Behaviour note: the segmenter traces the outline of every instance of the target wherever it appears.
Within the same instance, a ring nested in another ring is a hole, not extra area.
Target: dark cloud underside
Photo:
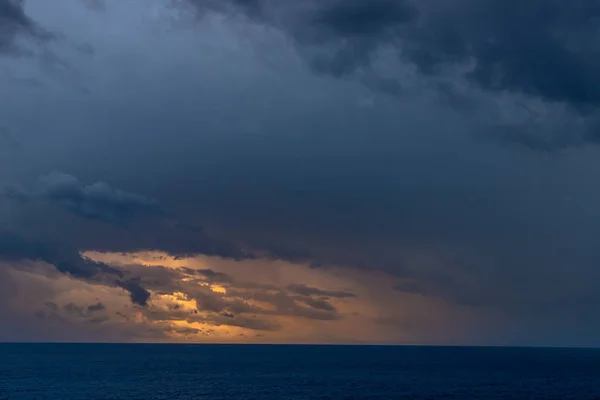
[[[390,330],[398,341],[409,331],[423,337],[460,325],[462,339],[501,342],[588,343],[600,337],[596,315],[600,301],[597,237],[600,233],[597,142],[600,124],[600,2],[592,0],[253,0],[208,0],[86,1],[0,1],[0,143],[19,143],[0,150],[0,259],[3,275],[22,283],[7,294],[12,300],[44,280],[30,278],[31,264],[61,272],[50,280],[60,288],[78,284],[83,290],[60,289],[74,299],[51,295],[39,302],[40,321],[79,321],[96,329],[132,324],[138,337],[209,335],[211,329],[263,331],[267,335],[286,332],[285,322],[307,335],[355,321],[354,329]],[[138,261],[155,252],[172,264],[161,266]],[[2,316],[19,314],[4,301]],[[108,261],[131,256],[127,263]]]
[[[580,125],[569,133],[546,132],[541,134],[530,132],[549,129],[541,126],[504,126],[488,129],[492,135],[503,141],[516,142],[534,149],[551,149],[597,141],[599,126],[600,81],[596,72],[600,67],[600,52],[596,44],[600,37],[600,4],[595,0],[578,0],[573,2],[536,0],[461,0],[451,3],[435,0],[416,1],[408,0],[377,0],[366,2],[358,0],[337,0],[294,2],[275,2],[266,0],[261,2],[230,1],[222,11],[244,13],[259,23],[275,27],[293,39],[300,53],[316,71],[343,78],[355,76],[369,87],[394,96],[405,95],[410,84],[402,70],[408,67],[416,68],[421,79],[452,107],[478,107],[478,100],[464,96],[464,82],[485,92],[498,94],[509,93],[564,106],[569,110],[566,116]],[[200,9],[213,9],[208,2],[187,0]],[[389,57],[390,52],[397,65],[391,66],[382,65],[382,56]],[[531,122],[536,120],[537,112],[529,109]]]
[[[383,46],[389,46],[395,49],[397,56],[414,63],[424,75],[440,74],[445,66],[472,62],[476,65],[463,76],[485,89],[514,91],[541,97],[547,100],[563,102],[585,109],[600,103],[600,82],[595,71],[600,67],[600,52],[596,44],[600,33],[600,4],[595,0],[579,0],[568,2],[557,0],[461,0],[451,3],[434,0],[419,1],[403,0],[377,0],[366,2],[358,0],[329,0],[311,3],[310,12],[301,14],[295,25],[277,26],[293,35],[302,46],[338,44],[328,68],[333,74],[344,74],[369,65],[375,52]],[[231,2],[255,13],[261,2]],[[277,23],[265,17],[267,23]]]
[[[30,17],[24,12],[24,0],[0,0],[0,54],[6,52],[14,53],[16,49],[15,42],[19,35],[39,39],[43,39],[48,37],[47,33]]]

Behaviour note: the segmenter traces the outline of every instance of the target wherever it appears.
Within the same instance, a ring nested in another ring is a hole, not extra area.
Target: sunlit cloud
[[[315,269],[307,265],[265,260],[234,261],[211,257],[177,258],[158,252],[122,253],[84,252],[83,257],[118,268],[147,287],[151,295],[146,307],[132,306],[125,291],[96,284],[83,283],[53,272],[52,265],[26,272],[10,269],[21,278],[23,285],[35,285],[37,280],[45,279],[44,287],[53,289],[48,293],[35,296],[40,300],[16,301],[39,319],[61,321],[95,332],[113,331],[113,338],[129,336],[131,341],[224,342],[244,342],[271,343],[406,342],[422,340],[423,334],[444,311],[444,306],[418,296],[408,296],[395,290],[388,275],[361,270]],[[421,312],[429,313],[427,319],[419,322],[415,318]],[[400,323],[406,323],[410,329],[397,329]]]

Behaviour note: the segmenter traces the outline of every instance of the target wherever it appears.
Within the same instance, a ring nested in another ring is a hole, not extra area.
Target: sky
[[[600,185],[600,49],[600,3],[593,0],[133,0],[0,0],[0,341],[311,343],[579,346],[600,346]]]

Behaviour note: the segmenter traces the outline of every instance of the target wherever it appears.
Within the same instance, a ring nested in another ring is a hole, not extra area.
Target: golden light
[[[214,284],[210,286],[210,288],[212,291],[217,293],[226,294],[227,292],[226,288],[220,285],[214,285]]]

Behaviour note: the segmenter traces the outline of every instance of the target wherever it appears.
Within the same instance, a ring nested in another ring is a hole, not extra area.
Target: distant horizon
[[[21,344],[52,345],[58,344],[65,345],[146,345],[159,346],[163,345],[186,346],[208,346],[212,345],[219,346],[325,346],[338,347],[342,346],[351,347],[388,347],[439,348],[482,348],[527,349],[579,349],[600,350],[600,346],[554,346],[532,345],[452,345],[430,344],[392,344],[370,343],[271,343],[262,343],[242,342],[232,343],[222,342],[218,343],[204,342],[206,343],[194,342],[57,342],[30,342],[8,341],[0,341],[0,345]]]

